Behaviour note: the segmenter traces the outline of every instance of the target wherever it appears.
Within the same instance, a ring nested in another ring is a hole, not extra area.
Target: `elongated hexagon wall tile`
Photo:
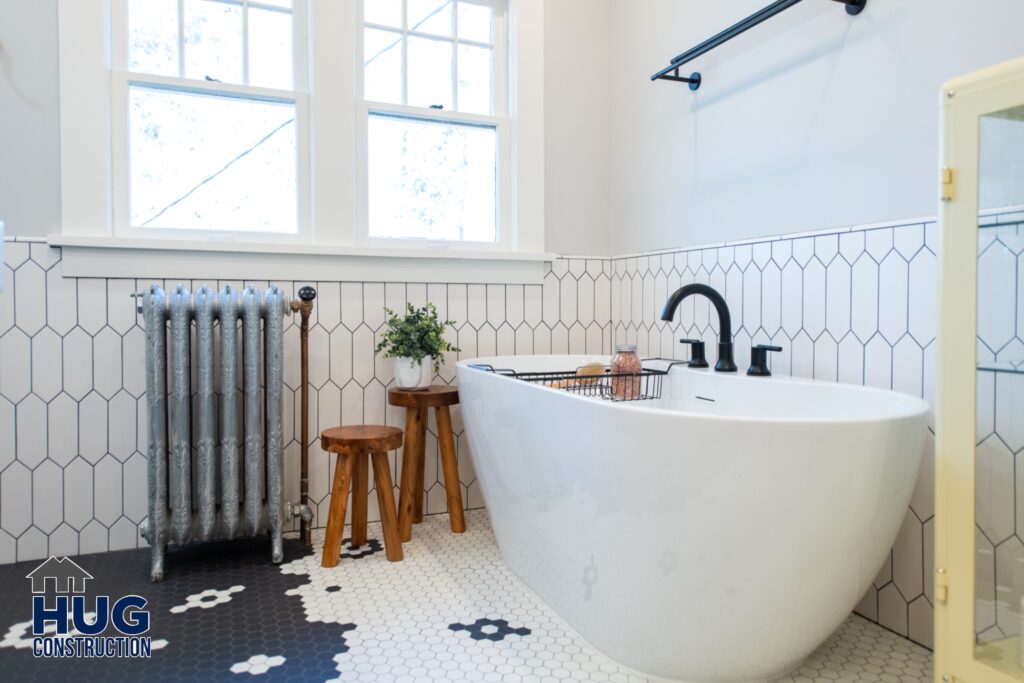
[[[94,491],[93,466],[83,458],[77,458],[64,468],[63,495],[64,517],[73,528],[80,531],[93,517],[93,495]],[[134,488],[143,489],[142,485]]]
[[[31,342],[30,337],[19,329],[15,328],[5,333],[0,339],[0,366],[3,370],[0,374],[0,394],[9,400],[16,403],[25,397],[31,389]]]
[[[17,537],[21,535],[31,524],[31,502],[25,492],[31,491],[31,472],[25,465],[19,462],[15,462],[0,473],[0,523],[5,531]]]
[[[15,458],[16,452],[16,431],[15,408],[14,404],[0,396],[0,473]]]
[[[29,395],[16,406],[16,449],[17,459],[30,468],[34,468],[40,464],[46,456],[47,418],[47,409],[45,403],[34,395]]]
[[[94,467],[95,505],[95,513],[96,519],[108,527],[114,523],[121,515],[123,503],[122,492],[122,465],[116,458],[108,455],[99,461]]]
[[[75,328],[63,338],[63,353],[62,362],[64,391],[76,400],[80,400],[93,390],[93,340],[87,333],[80,328]]]
[[[38,332],[45,324],[45,306],[40,305],[40,300],[45,294],[45,285],[46,279],[44,270],[33,262],[26,262],[16,269],[14,276],[15,322],[18,329],[30,336]]]
[[[33,509],[32,516],[33,524],[41,531],[46,534],[50,534],[59,526],[63,519],[62,470],[54,462],[47,460],[38,466],[32,473],[32,503]]]
[[[106,399],[112,398],[121,388],[123,384],[122,373],[122,339],[111,327],[104,327],[93,339],[94,361],[94,377],[93,384],[96,391]]]
[[[46,448],[46,457],[61,467],[68,465],[78,454],[78,404],[67,393],[62,393],[48,403],[46,410],[46,427],[47,431]]]

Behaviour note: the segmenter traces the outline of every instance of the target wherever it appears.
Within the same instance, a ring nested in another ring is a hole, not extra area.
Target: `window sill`
[[[495,284],[541,284],[546,264],[557,257],[546,253],[518,253],[462,250],[455,248],[394,249],[345,246],[158,240],[53,235],[48,238],[49,245],[62,248],[63,275],[69,277],[240,280],[354,281]]]

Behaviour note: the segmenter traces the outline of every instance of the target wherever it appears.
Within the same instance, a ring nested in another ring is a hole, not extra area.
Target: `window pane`
[[[285,12],[263,10],[251,7],[248,11],[249,84],[259,86],[286,89],[293,88],[292,14]]]
[[[448,0],[408,0],[408,30],[442,36],[452,37],[452,2]]]
[[[132,227],[172,228],[267,232],[297,232],[295,113],[293,105],[204,95],[131,86],[129,136]]]
[[[241,7],[211,0],[185,0],[184,24],[185,32],[185,77],[199,80],[210,79],[224,82],[241,83],[243,78],[242,69],[243,50],[242,45],[242,16]]]
[[[260,3],[266,5],[270,5],[283,8],[292,9],[293,4],[292,0],[259,0]]]
[[[460,39],[489,43],[492,39],[492,9],[487,6],[470,3],[460,0],[458,4],[458,34]]]
[[[372,29],[366,29],[364,33],[364,96],[367,100],[402,104],[402,74],[401,33]]]
[[[440,105],[447,109],[452,109],[452,72],[453,44],[445,41],[409,36],[408,41],[408,104],[413,106],[428,107],[434,105]]]
[[[363,6],[364,14],[364,22],[376,24],[398,28],[402,28],[402,0],[364,0]]]
[[[496,130],[491,127],[471,126],[371,114],[369,121],[369,235],[378,238],[417,238],[437,240],[462,240],[492,242],[497,239],[496,212]]]
[[[491,82],[492,74],[492,64],[491,49],[460,44],[458,54],[458,111],[490,115],[492,110],[491,104],[492,86]]]
[[[178,9],[177,0],[129,0],[129,70],[160,75],[179,76],[178,51]]]

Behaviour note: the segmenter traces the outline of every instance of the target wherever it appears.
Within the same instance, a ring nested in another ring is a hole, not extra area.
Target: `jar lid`
[[[615,353],[635,353],[637,349],[637,344],[619,344],[615,346]]]

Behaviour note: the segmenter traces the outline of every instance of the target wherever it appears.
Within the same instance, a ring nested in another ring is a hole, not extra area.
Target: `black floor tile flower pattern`
[[[350,537],[343,539],[343,550],[340,555],[341,558],[360,559],[376,554],[385,550],[380,539],[368,538],[366,544],[360,547],[352,546]]]
[[[496,620],[484,618],[480,618],[471,624],[455,623],[449,625],[449,631],[468,631],[473,640],[483,640],[500,641],[511,635],[527,636],[531,633],[530,629],[523,627],[511,628],[507,620],[501,619]]]
[[[74,558],[95,578],[87,584],[87,605],[95,595],[141,595],[148,600],[154,651],[150,659],[35,659],[31,650],[31,589],[26,576],[38,563],[28,562],[0,567],[0,679],[22,682],[134,681],[184,683],[211,681],[329,682],[360,681],[382,683],[472,680],[512,683],[568,681],[643,683],[647,680],[603,656],[525,588],[503,564],[484,511],[467,514],[468,532],[460,535],[450,534],[447,516],[430,516],[416,528],[403,562],[391,563],[369,543],[359,549],[345,548],[339,566],[327,569],[320,566],[321,531],[314,536],[318,552],[304,552],[295,540],[285,542],[286,561],[279,567],[268,563],[265,539],[189,546],[168,555],[168,579],[159,585],[148,582],[148,550],[132,550]],[[926,650],[858,617],[853,617],[788,681],[819,677],[879,681],[877,673],[891,673],[904,683],[929,681],[930,661]]]

